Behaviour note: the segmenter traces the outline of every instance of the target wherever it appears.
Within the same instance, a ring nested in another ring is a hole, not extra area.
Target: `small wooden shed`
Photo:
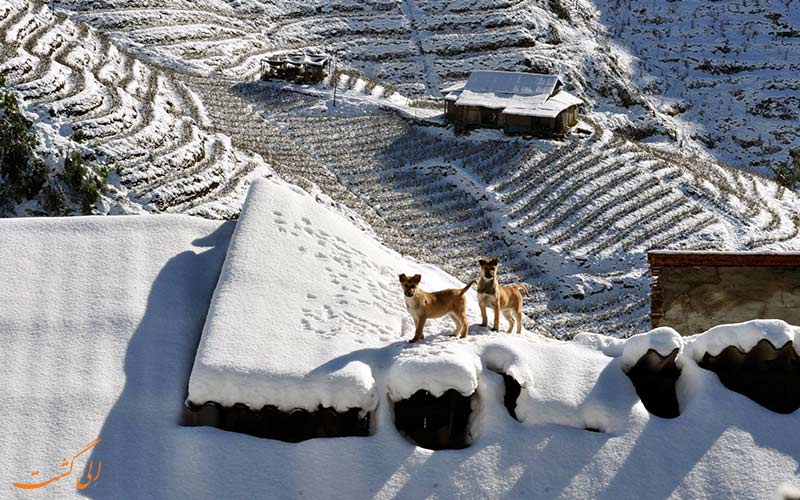
[[[445,95],[445,121],[464,127],[502,128],[508,134],[527,134],[546,135],[561,134],[577,123],[579,107],[583,101],[562,89],[563,83],[557,75],[495,71],[474,71],[466,82],[454,85],[442,90]]]
[[[329,55],[321,53],[305,52],[289,52],[273,54],[261,60],[261,80],[284,80],[299,83],[317,83],[323,80],[330,71],[331,59]]]

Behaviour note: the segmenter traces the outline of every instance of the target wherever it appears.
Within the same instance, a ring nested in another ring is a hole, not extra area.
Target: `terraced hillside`
[[[108,200],[96,208],[100,212],[162,211],[191,213],[212,217],[234,217],[249,179],[272,172],[332,200],[342,210],[368,225],[380,239],[399,251],[438,264],[466,281],[476,275],[476,256],[493,255],[502,259],[502,280],[527,282],[533,292],[526,304],[527,327],[564,338],[586,329],[621,336],[645,329],[649,282],[643,255],[648,248],[733,249],[798,248],[798,197],[772,182],[713,162],[692,160],[633,142],[589,121],[564,142],[533,141],[487,133],[456,137],[450,130],[412,122],[353,91],[344,93],[341,105],[333,110],[325,88],[298,91],[216,75],[213,79],[170,67],[161,56],[119,46],[117,40],[39,4],[0,4],[0,36],[4,41],[0,71],[41,124],[68,136],[79,130],[84,146],[96,154],[97,161],[113,169]],[[151,7],[122,11],[109,4],[91,15],[144,16]],[[220,4],[210,4],[219,11],[236,9]]]
[[[625,0],[601,0],[596,2],[602,13],[599,21],[609,29],[610,35],[632,55],[633,68],[642,97],[655,112],[658,120],[674,130],[679,141],[699,142],[717,159],[736,165],[747,165],[762,173],[769,174],[774,163],[787,160],[789,149],[800,147],[800,132],[796,126],[800,117],[800,8],[796,2],[781,0],[738,0],[721,2],[689,1],[673,2],[664,0],[641,5]]]
[[[58,3],[76,17],[108,33],[129,49],[163,64],[201,73],[219,72],[240,80],[254,76],[262,55],[278,49],[316,47],[338,52],[341,62],[394,85],[406,94],[438,95],[442,86],[464,78],[475,68],[560,73],[574,92],[588,101],[599,124],[705,156],[770,174],[775,162],[788,160],[791,148],[800,148],[796,122],[800,114],[800,8],[784,0],[738,0],[719,2],[655,0],[642,5],[626,0],[437,0],[302,2],[291,0],[265,3],[253,0],[220,1],[196,3],[180,0],[106,0],[102,1],[68,0]]]
[[[263,172],[268,168],[262,159],[233,148],[228,138],[210,131],[198,108],[199,100],[171,71],[146,64],[111,42],[107,36],[51,10],[46,6],[26,3],[18,9],[8,4],[0,8],[0,38],[4,41],[0,71],[6,82],[25,102],[26,110],[37,116],[37,121],[51,126],[40,129],[40,133],[73,138],[72,145],[90,150],[102,164],[113,170],[106,210],[118,211],[155,210],[176,210],[192,213],[232,216],[238,213],[238,203],[245,188],[241,181],[256,170]],[[55,142],[55,137],[44,142]]]

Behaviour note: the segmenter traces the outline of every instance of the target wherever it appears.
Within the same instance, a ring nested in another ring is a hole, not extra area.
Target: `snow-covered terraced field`
[[[177,211],[222,217],[236,216],[246,185],[245,178],[268,173],[268,165],[257,155],[235,149],[228,138],[210,131],[199,109],[200,101],[171,71],[144,63],[129,52],[110,42],[107,36],[50,9],[45,5],[24,2],[1,10],[0,33],[4,48],[0,70],[6,82],[24,101],[26,110],[37,116],[37,122],[49,124],[48,133],[70,137],[82,147],[89,148],[104,166],[113,170],[111,200],[123,212],[145,209],[156,211]]]
[[[776,161],[787,161],[789,149],[800,147],[800,136],[793,125],[799,118],[800,19],[797,8],[785,0],[741,0],[717,2],[658,0],[642,6],[626,0],[421,0],[349,2],[300,2],[288,0],[266,4],[254,1],[190,3],[172,0],[141,2],[107,0],[100,5],[84,0],[67,0],[58,4],[76,18],[109,33],[133,51],[173,67],[201,73],[218,72],[241,80],[255,75],[262,55],[280,49],[313,47],[338,51],[342,63],[395,86],[406,94],[438,95],[442,86],[465,78],[475,69],[548,72],[561,74],[573,92],[587,100],[603,126],[629,130],[679,148],[768,174]]]
[[[687,1],[673,2],[665,0],[635,7],[633,2],[621,0],[600,0],[595,2],[602,13],[599,21],[608,27],[610,36],[631,54],[638,87],[660,121],[677,130],[680,140],[701,142],[716,159],[736,165],[748,165],[767,175],[776,162],[788,160],[788,149],[800,147],[800,133],[797,128],[800,112],[800,11],[795,2],[782,0],[738,0],[722,2]]]

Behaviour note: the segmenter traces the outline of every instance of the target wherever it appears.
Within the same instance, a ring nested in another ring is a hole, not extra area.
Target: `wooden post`
[[[332,63],[333,69],[331,73],[331,79],[333,86],[333,107],[336,107],[336,93],[338,84],[338,80],[336,77],[336,52],[334,52],[332,56]]]

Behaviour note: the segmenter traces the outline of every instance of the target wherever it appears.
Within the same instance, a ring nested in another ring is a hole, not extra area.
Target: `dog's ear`
[[[499,262],[497,258],[493,258],[488,262],[491,264],[495,266],[499,265]]]
[[[408,281],[408,277],[403,273],[404,274],[400,274],[399,277],[400,282],[403,283]]]
[[[420,274],[416,274],[409,280],[414,283],[419,284],[421,280],[421,276]]]
[[[485,259],[479,259],[478,262],[480,266],[485,266],[487,262],[487,260]]]

